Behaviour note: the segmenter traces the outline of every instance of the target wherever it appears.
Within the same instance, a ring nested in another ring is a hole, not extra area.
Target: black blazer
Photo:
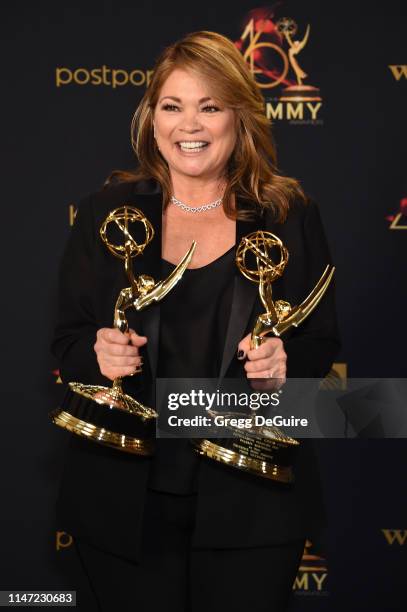
[[[109,211],[126,203],[141,209],[152,223],[156,233],[154,239],[135,263],[136,274],[146,273],[160,279],[162,193],[156,182],[114,184],[82,200],[60,264],[58,321],[52,346],[53,353],[59,360],[62,380],[105,385],[110,383],[100,374],[93,346],[98,327],[112,327],[114,307],[119,291],[128,284],[123,263],[109,252],[99,237],[99,229]],[[311,537],[324,520],[317,466],[311,440],[302,440],[296,461],[294,485],[285,485],[248,474],[205,458],[201,458],[196,524],[193,545],[200,547],[249,547],[270,545],[301,537]],[[150,459],[127,454],[71,435],[57,502],[58,527],[86,539],[101,548],[134,560],[139,558],[142,517]],[[293,204],[285,224],[276,223],[270,211],[252,221],[237,221],[237,245],[244,234],[263,228],[277,234],[288,249],[290,257],[284,276],[273,284],[273,297],[286,299],[294,304],[302,301],[316,283],[325,267],[331,260],[317,206],[311,201],[307,204]],[[287,360],[287,375],[291,377],[321,377],[327,374],[339,347],[334,301],[334,284],[332,283],[318,307],[300,327],[283,337]],[[244,278],[236,268],[233,298],[221,369],[221,376],[245,377],[244,365],[235,358],[238,342],[250,332],[259,313],[264,311],[258,296],[258,286]],[[127,311],[129,326],[148,337],[143,375],[126,379],[126,391],[136,396],[146,387],[146,381],[153,382],[157,365],[160,308],[158,303],[138,313],[133,309]]]

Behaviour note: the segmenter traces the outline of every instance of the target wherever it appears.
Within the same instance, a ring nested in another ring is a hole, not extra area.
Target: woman
[[[305,197],[296,180],[279,175],[261,94],[239,52],[229,40],[212,32],[195,32],[165,50],[158,61],[149,87],[135,115],[131,133],[140,166],[136,174],[120,173],[101,191],[83,200],[61,264],[59,321],[52,348],[59,359],[62,379],[97,384],[125,375],[126,392],[147,401],[156,377],[218,377],[272,378],[325,376],[338,349],[332,286],[307,322],[283,340],[269,337],[259,349],[250,350],[250,331],[262,308],[256,286],[242,277],[234,262],[235,249],[242,236],[261,228],[277,233],[287,248],[291,259],[284,276],[273,284],[273,295],[297,304],[310,292],[330,258],[317,207]],[[187,441],[157,439],[154,458],[137,458],[72,435],[58,501],[59,525],[72,534],[100,610],[145,610],[162,606],[171,611],[232,610],[285,610],[306,539],[321,522],[322,515],[314,455],[304,439],[297,458],[295,484],[289,486],[259,478],[199,456]],[[131,331],[126,335],[111,327],[115,299],[125,284],[122,263],[111,255],[99,239],[99,228],[109,212],[125,203],[141,209],[154,227],[156,237],[136,262],[137,274],[144,271],[157,279],[166,277],[194,240],[198,242],[194,257],[182,280],[162,302],[139,313],[127,310]],[[144,374],[130,377],[141,365]]]

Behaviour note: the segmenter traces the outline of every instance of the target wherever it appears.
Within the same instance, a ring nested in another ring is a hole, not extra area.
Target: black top
[[[219,374],[231,305],[233,281],[235,268],[235,246],[207,266],[194,269],[187,269],[179,282],[160,304],[160,333],[157,378],[217,378]],[[175,439],[157,438],[155,452],[151,465],[148,486],[153,489],[183,495],[197,492],[197,475],[199,467],[199,456],[188,439],[179,438]],[[166,278],[176,266],[162,259],[162,278]]]

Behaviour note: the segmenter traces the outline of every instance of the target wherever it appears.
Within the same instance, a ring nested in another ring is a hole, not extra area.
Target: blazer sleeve
[[[98,326],[92,304],[93,287],[94,281],[92,257],[95,241],[95,234],[92,207],[92,195],[79,202],[77,215],[62,256],[59,267],[57,321],[51,346],[52,353],[59,360],[60,374],[63,382],[76,381],[86,383],[94,383],[102,378],[97,362],[94,346]]]
[[[335,303],[335,272],[329,286],[321,300],[309,317],[296,329],[286,341],[282,337],[287,357],[287,376],[293,378],[322,378],[328,373],[340,348],[340,342]],[[304,247],[304,274],[306,274],[308,287],[306,297],[316,284],[327,264],[333,264],[317,204],[311,199],[306,207],[303,227]]]

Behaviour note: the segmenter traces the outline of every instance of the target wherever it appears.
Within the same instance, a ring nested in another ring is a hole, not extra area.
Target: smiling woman
[[[200,177],[201,181],[213,181],[213,196],[220,197],[218,181],[222,175],[235,146],[237,136],[235,111],[209,96],[209,87],[205,80],[200,79],[196,73],[176,68],[166,80],[160,92],[160,98],[154,111],[154,132],[158,148],[170,167],[174,193],[182,199],[184,195],[180,193],[184,177]]]
[[[240,378],[248,386],[260,379],[324,376],[329,370],[338,348],[333,283],[328,289],[321,304],[286,341],[270,336],[256,349],[251,342],[251,331],[264,308],[255,285],[241,275],[235,263],[236,247],[244,236],[263,230],[278,234],[290,253],[290,262],[283,277],[273,283],[273,296],[292,301],[310,293],[330,257],[316,203],[308,201],[296,179],[280,175],[261,93],[247,65],[231,41],[217,33],[197,31],[164,50],[132,122],[132,142],[140,164],[135,172],[115,173],[104,189],[82,201],[61,265],[59,319],[53,343],[63,381],[78,380],[94,385],[143,371],[142,375],[125,379],[126,391],[144,404],[151,405],[156,379]],[[307,440],[301,443],[295,468],[296,480],[290,485],[267,480],[215,462],[197,452],[188,439],[156,438],[154,457],[131,456],[73,435],[58,501],[59,525],[73,535],[78,554],[102,611],[163,609],[168,612],[285,611],[307,536],[311,538],[323,517],[315,459]],[[100,226],[110,211],[125,204],[140,209],[154,227],[155,238],[136,263],[155,278],[167,278],[194,239],[197,245],[191,264],[176,287],[160,302],[141,312],[128,309],[131,329],[127,334],[111,327],[113,284],[121,282],[117,265],[98,238]],[[262,380],[265,389],[274,390],[274,380]]]

